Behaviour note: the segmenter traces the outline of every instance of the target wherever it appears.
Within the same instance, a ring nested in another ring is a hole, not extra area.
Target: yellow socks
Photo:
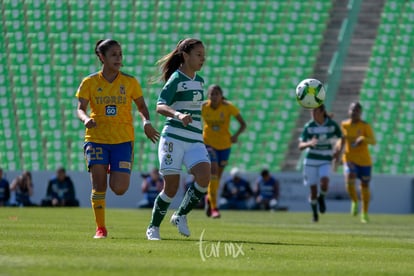
[[[210,205],[212,209],[216,209],[217,207],[217,195],[219,187],[219,181],[217,175],[211,175],[210,184],[209,182],[208,191],[208,198],[210,202]]]
[[[370,199],[370,191],[368,186],[362,185],[361,186],[361,195],[362,207],[361,205],[362,213],[363,213],[367,214],[368,212],[369,205]]]
[[[91,199],[92,208],[94,213],[96,223],[97,227],[105,227],[105,207],[106,203],[105,198],[106,192],[97,192],[94,190],[92,190]]]
[[[353,202],[358,202],[358,196],[355,186],[355,181],[349,181],[346,186],[347,191],[350,197]]]

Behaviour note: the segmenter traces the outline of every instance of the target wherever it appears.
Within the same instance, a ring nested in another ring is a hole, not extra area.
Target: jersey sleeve
[[[375,145],[376,141],[374,133],[372,128],[370,124],[366,123],[366,137],[370,140],[374,142]]]
[[[201,107],[201,115],[203,119],[204,117],[206,112],[206,108],[207,102],[204,102]]]
[[[175,96],[177,89],[177,80],[178,74],[174,73],[170,78],[165,84],[161,92],[157,101],[157,105],[164,104],[168,105],[170,106],[174,101]]]
[[[235,117],[240,114],[240,110],[234,105],[231,103],[229,103],[229,106],[230,114]]]
[[[89,84],[88,78],[84,78],[79,86],[75,96],[78,98],[82,98],[88,100],[89,102],[91,97],[90,93]]]
[[[302,131],[301,135],[299,137],[299,141],[304,142],[306,142],[309,138],[309,136],[307,130],[307,123]]]

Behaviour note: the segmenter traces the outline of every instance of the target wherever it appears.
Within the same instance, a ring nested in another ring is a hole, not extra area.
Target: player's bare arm
[[[171,117],[180,120],[184,126],[186,126],[191,123],[192,123],[192,118],[190,114],[182,113],[175,110],[169,106],[165,104],[158,104],[156,108],[157,113],[158,113],[167,117]]]
[[[89,102],[89,101],[83,98],[79,98],[78,102],[77,113],[78,118],[82,121],[86,128],[91,128],[96,127],[96,122],[93,120],[95,119],[90,118],[87,113],[87,109]]]
[[[148,139],[149,139],[154,143],[155,143],[159,140],[160,134],[152,125],[150,121],[150,118],[147,106],[146,105],[143,97],[138,97],[140,98],[134,99],[134,101],[139,111],[140,115],[143,121],[144,131],[144,132]]]
[[[232,135],[231,139],[232,143],[236,143],[238,139],[238,136],[245,130],[247,125],[246,124],[245,120],[243,118],[239,113],[236,117],[237,121],[239,122],[240,126],[237,132],[233,135]]]

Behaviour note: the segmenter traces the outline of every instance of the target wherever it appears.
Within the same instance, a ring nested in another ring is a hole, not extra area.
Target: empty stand
[[[4,0],[1,11],[4,19],[0,44],[7,53],[0,53],[0,80],[1,106],[6,108],[1,117],[1,133],[5,140],[0,143],[0,148],[5,169],[52,169],[61,164],[72,170],[85,170],[82,149],[83,126],[75,116],[76,102],[74,95],[81,78],[100,69],[100,64],[93,51],[96,40],[109,37],[119,40],[123,46],[125,66],[123,70],[136,76],[141,82],[154,123],[160,131],[164,118],[155,114],[155,102],[162,84],[149,84],[148,79],[158,72],[154,62],[174,47],[179,39],[188,36],[200,37],[206,45],[207,62],[200,74],[206,79],[206,86],[215,83],[221,85],[227,98],[236,104],[247,121],[248,127],[246,133],[240,136],[240,142],[233,146],[231,164],[249,171],[259,171],[264,165],[278,171],[285,156],[299,110],[293,98],[293,89],[300,80],[311,75],[328,17],[331,1],[316,0],[304,1],[216,1],[212,0],[194,1],[185,0],[179,1],[99,1],[95,0],[83,1],[22,1]],[[144,137],[140,120],[134,122],[136,131],[135,156],[135,168],[145,172],[157,165],[157,147]],[[232,123],[232,131],[237,127],[237,123]],[[399,47],[398,51],[403,52],[407,50]],[[406,62],[398,59],[394,63]],[[380,80],[380,72],[375,77]]]
[[[365,109],[364,114],[368,121],[372,123],[378,139],[378,143],[373,150],[374,166],[375,172],[390,173],[411,173],[414,165],[411,157],[413,153],[412,142],[414,114],[414,97],[411,89],[412,85],[413,69],[414,62],[411,55],[414,50],[414,35],[413,31],[414,9],[413,4],[409,1],[388,0],[385,5],[382,14],[377,36],[367,72],[360,95],[361,102]],[[370,114],[378,114],[373,116]]]

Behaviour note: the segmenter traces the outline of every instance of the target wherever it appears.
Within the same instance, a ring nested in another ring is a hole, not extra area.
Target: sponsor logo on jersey
[[[96,104],[126,104],[127,102],[127,98],[124,96],[96,96],[95,98]]]
[[[203,94],[199,91],[193,91],[193,102],[197,102],[202,101],[203,98]]]
[[[117,106],[115,105],[109,105],[105,106],[105,115],[108,116],[116,116],[117,114]]]

